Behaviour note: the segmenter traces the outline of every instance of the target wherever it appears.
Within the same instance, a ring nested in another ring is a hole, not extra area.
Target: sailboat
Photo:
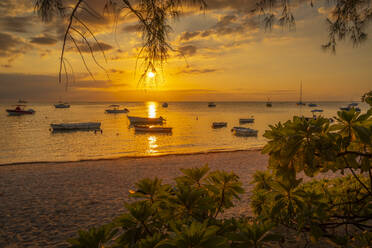
[[[271,103],[270,99],[269,97],[267,102],[266,103],[267,108],[268,107],[272,107],[272,101]]]
[[[303,102],[302,101],[302,80],[300,83],[300,98],[299,102],[296,103],[296,105],[301,106],[307,105]]]

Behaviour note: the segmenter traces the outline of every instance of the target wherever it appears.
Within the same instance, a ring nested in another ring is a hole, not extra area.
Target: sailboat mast
[[[300,81],[300,103],[302,103],[302,81]]]

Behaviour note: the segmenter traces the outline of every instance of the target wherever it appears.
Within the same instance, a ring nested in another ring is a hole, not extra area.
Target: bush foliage
[[[159,179],[143,179],[136,184],[136,190],[130,192],[134,202],[126,204],[127,211],[109,224],[86,231],[80,231],[78,237],[70,240],[71,247],[92,247],[184,248],[262,247],[285,246],[289,232],[303,239],[300,243],[305,246],[326,241],[340,247],[372,247],[372,240],[372,91],[363,96],[362,100],[369,104],[371,108],[363,114],[353,108],[348,111],[338,111],[335,123],[326,118],[306,119],[302,117],[295,117],[291,120],[271,126],[264,135],[268,141],[262,152],[269,155],[268,171],[257,171],[253,179],[254,188],[251,199],[254,216],[239,216],[227,218],[221,214],[236,204],[244,192],[239,178],[236,174],[222,171],[210,171],[208,166],[181,170],[183,175],[176,178],[174,184],[165,184]],[[320,179],[314,176],[323,174],[328,179]]]

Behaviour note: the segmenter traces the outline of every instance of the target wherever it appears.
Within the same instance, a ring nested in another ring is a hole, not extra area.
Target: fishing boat
[[[126,113],[127,113],[130,111],[126,108],[122,109],[118,109],[120,108],[120,105],[109,105],[111,106],[107,106],[111,109],[106,109],[105,112],[111,114]]]
[[[231,130],[235,135],[240,136],[257,136],[258,132],[258,130],[250,129],[252,128],[238,127],[233,127]]]
[[[161,116],[157,118],[151,118],[141,117],[127,116],[131,124],[131,125],[138,124],[163,124],[166,120],[162,117]]]
[[[165,101],[162,105],[163,108],[167,108],[168,107],[168,103],[166,102]]]
[[[69,104],[65,102],[66,103],[59,102],[58,104],[54,104],[55,108],[70,108],[70,104]]]
[[[135,132],[143,132],[160,133],[171,133],[172,131],[172,127],[158,127],[154,126],[140,125],[135,125],[134,128]]]
[[[321,109],[314,109],[310,111],[313,113],[318,112],[323,112],[323,110]]]
[[[14,105],[17,107],[14,109],[6,109],[7,114],[13,116],[28,115],[36,113],[35,112],[35,110],[31,109],[26,110],[26,108],[25,110],[26,105]]]
[[[318,105],[314,103],[309,103],[308,106],[311,107],[317,107]]]
[[[218,128],[227,127],[227,122],[213,122],[212,124],[212,128]]]
[[[54,124],[50,124],[51,127],[53,131],[72,131],[87,130],[85,131],[94,130],[100,130],[101,123],[99,122],[86,122],[84,123],[66,123]]]
[[[250,118],[243,118],[239,119],[239,121],[241,124],[250,123],[254,123],[254,119],[255,120],[253,117],[253,116]]]
[[[303,102],[302,101],[302,80],[300,83],[300,97],[299,102],[295,103],[299,106],[302,106],[307,105]]]
[[[216,107],[216,104],[213,102],[209,102],[208,105],[208,107]]]

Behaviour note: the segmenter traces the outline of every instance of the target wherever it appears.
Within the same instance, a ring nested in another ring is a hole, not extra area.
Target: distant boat
[[[252,116],[252,118],[243,118],[239,119],[239,121],[241,124],[248,123],[254,123],[254,119],[255,120]]]
[[[139,125],[135,125],[134,128],[135,132],[143,132],[160,133],[171,133],[172,131],[172,127],[157,127],[153,126]]]
[[[309,103],[308,106],[311,107],[317,107],[318,105],[314,103]]]
[[[209,102],[208,105],[208,107],[216,107],[216,104],[213,102]]]
[[[358,103],[352,103],[350,104],[346,107],[340,107],[340,110],[347,111],[351,110],[352,109],[353,109],[358,112],[359,112],[362,110],[358,107],[354,107],[358,105]]]
[[[27,103],[27,101],[20,99],[19,98],[18,103]]]
[[[323,112],[323,110],[321,109],[314,109],[310,111],[314,113],[315,112]]]
[[[55,108],[70,108],[70,104],[69,104],[65,102],[66,103],[59,102],[58,104],[54,104]]]
[[[118,109],[120,108],[120,105],[111,105],[107,107],[112,108],[110,109],[106,109],[105,112],[111,114],[126,113],[127,113],[130,111],[126,108],[122,109]]]
[[[235,135],[240,136],[257,136],[258,132],[258,130],[250,129],[252,128],[238,127],[233,127],[231,130]]]
[[[87,122],[83,123],[66,123],[54,124],[50,124],[50,125],[54,132],[55,131],[69,131],[88,130],[100,130],[101,123],[99,122]]]
[[[212,124],[212,128],[218,128],[227,127],[227,122],[213,122]]]
[[[132,125],[137,124],[163,124],[166,120],[162,117],[161,116],[157,118],[151,118],[141,117],[127,116],[129,120]]]
[[[26,105],[16,105],[16,108],[14,109],[6,109],[7,114],[13,116],[28,115],[36,113],[35,112],[35,110],[31,109],[26,110],[26,108],[25,110]]]
[[[268,101],[266,103],[266,107],[272,107],[272,101],[271,103],[270,98],[268,98]]]
[[[302,80],[300,83],[300,98],[299,102],[295,103],[299,106],[307,105],[303,102],[302,101]]]
[[[167,108],[168,107],[168,103],[166,102],[165,101],[162,105],[163,108]]]

